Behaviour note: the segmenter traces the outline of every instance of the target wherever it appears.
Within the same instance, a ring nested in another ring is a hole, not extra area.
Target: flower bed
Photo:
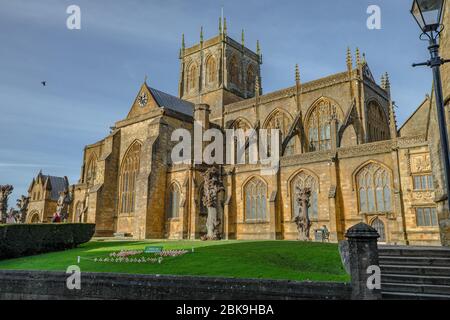
[[[186,254],[190,252],[189,250],[164,250],[150,254],[145,253],[144,250],[119,250],[121,251],[111,253],[106,257],[97,257],[93,259],[88,259],[95,262],[106,263],[157,263],[161,264],[165,258],[176,257]]]

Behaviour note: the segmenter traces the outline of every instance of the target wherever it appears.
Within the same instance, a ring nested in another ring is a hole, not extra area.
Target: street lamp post
[[[433,71],[435,98],[437,109],[438,123],[439,127],[442,157],[444,168],[444,174],[445,186],[447,194],[447,202],[450,210],[449,186],[450,180],[450,156],[445,111],[442,83],[440,71],[440,66],[450,61],[441,58],[439,54],[439,46],[438,39],[443,27],[441,23],[444,3],[444,0],[414,0],[411,12],[422,31],[421,40],[424,36],[428,36],[430,54],[431,58],[427,62],[414,64],[413,67],[420,66],[426,66],[431,67]]]

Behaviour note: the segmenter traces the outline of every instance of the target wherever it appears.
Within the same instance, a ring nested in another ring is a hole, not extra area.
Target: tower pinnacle
[[[347,66],[347,68],[350,72],[353,68],[353,58],[351,52],[350,47],[347,48],[346,60]]]
[[[223,23],[223,32],[226,37],[227,34],[227,23],[226,18],[224,18]]]
[[[356,64],[358,68],[361,64],[361,59],[360,52],[359,48],[356,48]]]

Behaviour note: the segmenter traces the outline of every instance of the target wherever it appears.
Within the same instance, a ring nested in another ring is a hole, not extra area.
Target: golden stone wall
[[[415,208],[440,206],[435,203],[443,184],[436,178],[435,190],[413,191],[413,175],[419,173],[437,173],[439,163],[437,141],[433,136],[433,111],[425,104],[410,118],[397,136],[395,124],[390,122],[391,115],[389,89],[378,85],[372,77],[367,64],[362,63],[344,72],[303,84],[298,81],[295,86],[267,94],[245,99],[237,93],[238,88],[214,88],[209,84],[200,81],[198,86],[207,88],[203,92],[185,93],[184,87],[186,79],[185,68],[194,61],[203,64],[209,55],[216,54],[223,49],[221,39],[213,39],[185,50],[180,81],[180,96],[193,102],[208,104],[211,109],[210,122],[232,128],[239,120],[251,127],[266,128],[275,113],[283,113],[287,128],[291,129],[295,119],[299,116],[298,129],[303,125],[306,135],[308,119],[318,105],[330,103],[336,110],[337,126],[331,138],[331,149],[323,151],[307,152],[310,147],[307,138],[296,133],[295,154],[282,156],[278,175],[262,176],[260,165],[224,165],[222,171],[226,194],[222,222],[223,234],[226,239],[297,239],[298,233],[294,222],[292,181],[300,174],[307,174],[316,181],[318,201],[318,218],[312,221],[311,240],[315,230],[325,225],[331,233],[330,241],[343,240],[346,229],[362,221],[372,225],[376,221],[384,225],[386,243],[395,244],[440,245],[442,234],[438,227],[417,227]],[[139,107],[134,103],[126,119],[118,122],[112,133],[99,143],[86,147],[84,157],[80,183],[74,186],[74,204],[83,200],[88,189],[90,195],[87,221],[97,223],[97,235],[128,234],[136,238],[197,239],[206,232],[206,216],[200,212],[204,165],[173,165],[170,160],[170,153],[175,143],[170,141],[171,133],[178,128],[186,128],[192,132],[193,118],[162,107],[152,100],[144,107]],[[357,174],[372,166],[386,173],[390,190],[390,208],[387,212],[361,213]],[[134,213],[124,214],[119,212],[120,174],[125,155],[134,142],[141,144],[139,172],[136,181]],[[266,221],[248,222],[245,215],[245,186],[255,177],[262,180],[267,189]],[[372,122],[385,120],[385,129],[389,128],[390,140],[367,143],[376,140],[367,129]],[[170,185],[176,185],[180,192],[178,217],[168,218],[168,199]],[[94,182],[90,186],[87,177],[89,161],[94,158],[98,159]],[[381,119],[372,119],[367,107],[373,101],[380,107]],[[231,56],[239,51],[230,40],[229,52]],[[228,81],[228,73],[221,79],[218,74],[217,83]],[[143,85],[140,90],[149,90]],[[252,52],[245,53],[252,58]]]

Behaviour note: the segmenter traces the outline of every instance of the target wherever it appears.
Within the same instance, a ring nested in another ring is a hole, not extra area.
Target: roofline
[[[398,130],[398,131],[402,131],[401,130],[413,117],[426,102],[431,102],[431,100],[429,96],[427,96],[419,105],[416,109],[404,122],[400,127]]]

